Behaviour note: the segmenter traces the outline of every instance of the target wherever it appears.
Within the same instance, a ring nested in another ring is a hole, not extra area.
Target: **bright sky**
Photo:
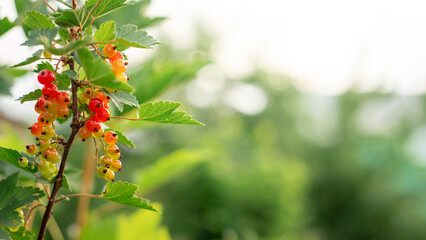
[[[247,75],[259,66],[272,72],[288,74],[297,87],[304,91],[327,95],[339,94],[354,86],[359,92],[377,90],[405,95],[422,94],[426,92],[426,13],[426,2],[421,0],[354,0],[350,1],[332,0],[266,0],[262,1],[246,0],[197,0],[153,0],[148,12],[149,16],[166,16],[170,18],[155,31],[167,33],[173,41],[172,45],[186,48],[192,46],[197,27],[203,27],[215,37],[213,56],[217,68],[225,76],[236,78]],[[22,32],[15,28],[0,39],[2,49],[0,55],[0,64],[14,64],[28,57],[35,50],[19,46],[24,40]],[[12,0],[0,0],[0,17],[7,16],[14,19],[16,15]],[[14,94],[18,95],[36,87],[26,82],[15,87]],[[237,92],[244,89],[245,95],[258,94],[260,99],[265,98],[248,86],[241,85]],[[131,58],[137,58],[138,54],[129,53]]]

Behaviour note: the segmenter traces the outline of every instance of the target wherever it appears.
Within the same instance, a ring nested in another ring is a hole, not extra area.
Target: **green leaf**
[[[146,193],[158,188],[183,176],[200,164],[204,162],[210,154],[210,152],[204,150],[184,149],[173,152],[173,153],[158,160],[154,163],[136,172],[137,179],[137,183],[141,186],[141,192]]]
[[[61,90],[69,90],[69,85],[71,84],[71,80],[68,76],[68,75],[64,73],[65,74],[57,74],[56,78],[58,82],[58,89]]]
[[[9,227],[13,227],[19,225],[19,221],[21,218],[16,210],[17,209],[31,203],[36,200],[44,196],[43,191],[38,188],[30,187],[21,187],[17,186],[19,176],[19,172],[17,172],[0,181],[0,225]]]
[[[126,182],[119,181],[114,183],[110,182],[107,183],[105,192],[102,195],[102,197],[113,202],[121,204],[135,207],[149,210],[158,212],[147,201],[142,198],[135,195],[139,187],[137,185]]]
[[[128,24],[121,26],[117,31],[117,42],[124,45],[129,47],[144,48],[150,48],[154,45],[159,44],[161,44],[151,36],[147,34],[147,32],[140,29],[138,30],[137,26],[132,24]]]
[[[58,28],[49,28],[51,29],[34,30],[29,32],[28,40],[21,44],[23,46],[28,46],[47,45],[51,46],[51,43],[56,36],[58,31]]]
[[[115,38],[116,25],[114,21],[110,21],[102,24],[100,26],[98,30],[96,30],[93,37],[96,42],[101,42],[114,40]]]
[[[93,34],[94,29],[93,26],[89,26],[91,27],[85,28],[84,33],[86,36],[92,36]]]
[[[158,123],[184,124],[197,125],[205,125],[191,118],[193,117],[187,114],[186,116],[184,111],[175,111],[182,104],[178,102],[160,101],[155,103],[145,103],[140,106],[139,115],[139,120],[141,120]]]
[[[0,36],[1,36],[5,33],[11,29],[15,26],[15,24],[10,22],[6,16],[5,18],[1,19],[0,22]]]
[[[7,231],[3,231],[3,230],[0,225],[0,240],[9,240],[11,239]]]
[[[76,26],[80,27],[82,28],[84,23],[92,10],[94,8],[94,4],[90,6],[86,5],[76,10],[71,10],[69,9],[62,12],[61,15],[55,17],[55,22],[58,26],[66,28],[70,28]]]
[[[123,144],[133,148],[137,148],[136,147],[132,141],[127,138],[127,136],[125,136],[122,132],[112,129],[106,129],[104,130],[105,132],[110,131],[115,131],[113,132],[117,133],[118,139],[119,142],[123,143]]]
[[[67,41],[71,39],[70,38],[68,31],[64,29],[60,28],[58,31],[58,33],[60,37],[63,41]]]
[[[44,15],[39,12],[35,11],[30,11],[25,13],[27,17],[24,19],[24,23],[31,28],[36,29],[40,29],[38,30],[50,28],[55,28],[55,25],[52,20],[49,19],[48,15]]]
[[[28,58],[22,62],[12,66],[10,67],[13,68],[18,67],[30,64],[35,62],[40,59],[41,54],[43,53],[43,49],[39,49],[41,50],[38,50],[34,53],[31,55],[33,56]]]
[[[23,102],[38,100],[38,98],[42,96],[42,92],[41,89],[37,89],[33,91],[20,97],[14,101],[20,101],[21,104],[25,103]]]
[[[105,62],[105,61],[100,58],[95,58],[91,52],[84,48],[80,48],[77,52],[82,66],[87,76],[87,80],[93,84],[100,86],[119,90],[128,91],[133,91],[133,88],[127,84],[123,83],[116,79],[116,77],[113,73],[111,69]]]
[[[23,226],[19,228],[18,231],[15,232],[8,229],[7,230],[12,240],[33,240],[35,236],[35,233],[31,231],[25,229]]]
[[[122,91],[112,92],[106,92],[105,90],[106,95],[110,96],[113,103],[116,105],[120,112],[124,111],[123,110],[123,106],[124,104],[126,105],[139,107],[139,104],[135,96],[134,97],[131,93]]]
[[[43,42],[42,42],[45,47],[46,50],[51,53],[55,55],[64,55],[77,50],[78,49],[83,47],[87,42],[86,40],[82,40],[72,41],[65,45],[64,47],[60,48],[56,48],[52,46],[51,42],[45,41],[47,39],[43,39]]]
[[[37,64],[36,69],[35,68],[34,72],[39,73],[41,71],[46,69],[52,71],[50,72],[54,72],[54,68],[50,63],[46,61],[42,61],[41,63]]]
[[[25,167],[24,168],[19,166],[18,161],[19,158],[24,156],[15,150],[2,147],[0,147],[0,160],[7,162],[21,169],[31,173],[35,173],[38,171],[37,166],[36,166],[31,163],[27,164],[29,165]]]
[[[123,7],[131,5],[132,4],[125,4],[126,0],[103,0],[96,9],[93,13],[92,16],[96,18],[104,15],[107,14],[112,11]],[[97,4],[98,2],[98,0],[89,0],[85,2],[86,7],[87,6],[92,6]]]
[[[77,72],[72,70],[67,70],[62,73],[65,74],[69,77],[67,78],[73,79],[77,79],[78,77]]]

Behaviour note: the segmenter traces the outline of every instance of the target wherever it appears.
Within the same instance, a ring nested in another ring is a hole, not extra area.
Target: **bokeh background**
[[[101,200],[90,201],[75,199],[57,205],[49,232],[49,239],[90,239],[267,240],[416,239],[426,239],[426,30],[425,2],[418,0],[400,1],[347,1],[329,0],[273,1],[142,0],[133,5],[106,16],[100,20],[116,19],[118,26],[129,22],[139,26],[167,45],[159,45],[153,50],[126,50],[130,63],[129,74],[139,102],[166,100],[183,102],[183,109],[205,123],[205,127],[152,125],[144,123],[110,122],[114,128],[121,129],[136,145],[136,150],[123,146],[124,168],[116,178],[141,185],[140,195],[151,200],[162,210],[160,214],[118,206]],[[10,72],[7,67],[23,60],[36,50],[18,46],[26,38],[21,28],[16,27],[0,38],[0,76],[2,83],[0,102],[0,145],[20,150],[32,139],[25,129],[36,117],[32,104],[19,104],[15,99],[37,87],[34,73]],[[21,22],[23,10],[34,9],[49,13],[41,1],[2,0],[0,4],[0,16]],[[99,194],[106,182],[80,170],[69,174],[73,192],[87,191]],[[83,169],[91,155],[90,147],[79,142],[74,146],[70,165],[72,169]],[[0,163],[0,175],[17,171]],[[39,212],[33,226],[36,230],[41,217]],[[11,88],[8,96],[4,82],[10,82]],[[64,7],[56,1],[50,1],[55,6]],[[61,130],[67,136],[66,123]]]

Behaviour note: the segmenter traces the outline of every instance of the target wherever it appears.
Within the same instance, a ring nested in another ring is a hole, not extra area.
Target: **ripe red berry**
[[[89,108],[92,112],[96,113],[100,111],[100,110],[104,108],[104,106],[103,101],[99,98],[94,98],[89,101]]]
[[[59,105],[64,106],[68,106],[71,101],[70,95],[68,93],[64,92],[59,92],[56,97],[56,100]]]
[[[38,123],[40,123],[43,127],[48,126],[49,126],[53,123],[52,122],[48,120],[44,117],[45,113],[41,114],[40,114],[38,118]]]
[[[31,129],[30,127],[32,135],[36,136],[40,136],[43,130],[43,128],[42,124],[37,122],[38,123],[34,123],[31,127]]]
[[[46,69],[41,71],[40,71],[38,75],[38,80],[41,84],[46,85],[51,84],[53,82],[54,78],[54,74],[50,71]]]
[[[109,58],[110,63],[112,64],[115,60],[119,59],[123,59],[124,60],[123,54],[121,52],[117,51],[116,52],[113,56]]]
[[[45,109],[44,107],[46,100],[42,95],[41,97],[39,97],[35,106],[35,108],[36,112],[41,113],[39,112],[40,110],[42,114],[44,111],[45,113]]]
[[[105,133],[104,139],[107,144],[112,145],[110,144],[114,144],[116,143],[118,139],[118,134],[113,131],[109,131]]]
[[[42,93],[44,97],[44,98],[48,99],[52,99],[57,97],[58,91],[57,87],[53,84],[47,84],[49,85],[45,85],[42,89]]]
[[[110,114],[108,110],[104,108],[102,108],[102,109],[98,111],[95,115],[95,118],[99,120],[99,122],[103,123],[110,120],[109,118]]]
[[[85,124],[85,126],[89,132],[94,133],[98,132],[101,128],[100,122],[95,118],[91,117],[93,118],[88,119]]]

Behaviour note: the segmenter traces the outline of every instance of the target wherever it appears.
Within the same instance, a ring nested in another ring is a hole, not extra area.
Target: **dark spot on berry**
[[[125,62],[124,65],[127,66],[128,64],[128,62]]]
[[[40,146],[40,143],[35,144],[38,146]]]
[[[121,171],[123,169],[121,168],[117,171]]]
[[[43,107],[46,109],[48,109],[48,105],[47,104]]]
[[[40,121],[43,122],[45,121],[44,118],[41,118]]]
[[[69,102],[69,99],[67,98],[63,100],[65,101],[63,102]]]
[[[101,108],[101,104],[99,103],[97,103],[96,107],[99,108]]]
[[[109,100],[112,98],[109,96],[105,97]]]
[[[46,132],[44,131],[41,132],[42,135],[46,135]]]
[[[87,141],[85,140],[87,139],[82,139],[83,142]]]
[[[106,173],[107,171],[107,169],[103,170],[103,173]]]
[[[22,161],[24,159],[21,157],[20,156],[19,161]]]
[[[40,75],[42,76],[46,75],[46,72],[45,71],[41,71]]]
[[[29,149],[31,147],[28,145],[27,144],[26,149]]]
[[[120,153],[120,151],[122,150],[118,149],[117,148],[116,153]]]
[[[64,118],[67,118],[69,116],[66,114],[65,113]]]
[[[44,98],[47,99],[50,97],[47,95],[43,95]]]
[[[108,121],[111,119],[108,117],[107,120]]]
[[[127,81],[131,80],[129,79],[131,78],[127,77]]]
[[[117,136],[117,133],[113,133],[112,136],[115,137]]]
[[[97,132],[100,130],[97,128],[95,128],[94,131]]]
[[[46,159],[47,159],[47,155],[42,156]]]
[[[106,164],[106,167],[109,168],[110,168],[110,164]]]
[[[113,49],[115,50],[119,47],[116,46],[114,46]]]

